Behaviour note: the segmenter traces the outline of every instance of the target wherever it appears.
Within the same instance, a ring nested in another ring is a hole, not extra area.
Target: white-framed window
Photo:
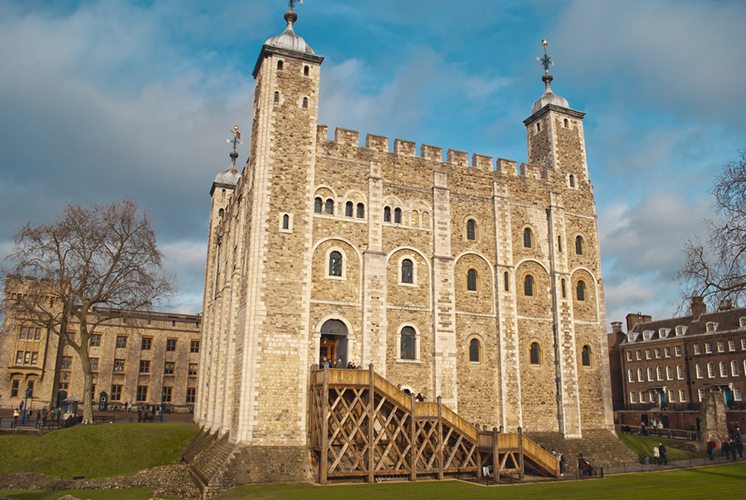
[[[736,360],[732,360],[731,363],[731,375],[735,377],[740,376],[740,369],[739,364]]]
[[[741,341],[741,350],[746,350],[746,338],[742,338]]]
[[[740,317],[739,320],[739,327],[742,328],[746,328],[746,317]]]
[[[729,340],[728,341],[728,350],[729,352],[733,352],[736,351],[736,345],[735,340],[731,339]]]
[[[713,332],[717,330],[718,324],[719,323],[711,321],[706,323],[706,331],[709,332]]]
[[[648,360],[652,359],[652,354],[650,349],[646,349],[645,352],[645,359]]]
[[[628,361],[632,361],[632,352],[630,351],[626,351],[626,360]]]
[[[646,399],[645,396],[645,392],[641,391],[639,393],[639,401],[640,403],[644,403]]]
[[[671,356],[671,348],[669,347],[664,347],[664,357],[666,358],[670,358]]]
[[[658,381],[662,381],[664,379],[663,374],[663,369],[661,366],[657,366],[659,367],[656,367],[656,378]]]
[[[656,395],[655,391],[651,390],[648,393],[648,398],[649,402],[653,403],[656,402]]]
[[[671,366],[667,366],[666,369],[666,380],[673,380],[673,369]]]
[[[631,404],[635,404],[637,401],[637,397],[635,392],[630,391],[629,396],[629,401]]]
[[[644,380],[644,371],[642,368],[638,368],[637,371],[637,378],[638,382],[643,382]]]
[[[629,383],[633,383],[634,381],[634,376],[633,371],[632,369],[628,369],[627,372],[627,378]]]
[[[701,353],[700,345],[698,344],[693,344],[693,354],[696,355],[700,355]]]
[[[682,354],[682,350],[681,346],[678,346],[678,345],[674,347],[674,353],[676,357],[680,357]]]
[[[687,328],[686,326],[681,325],[677,325],[675,328],[675,332],[676,336],[681,336],[685,335]]]
[[[635,359],[639,361],[639,360],[643,359],[641,357],[641,351],[639,350],[638,349],[635,353]]]
[[[715,367],[714,363],[711,362],[707,364],[707,372],[708,378],[715,378]]]
[[[652,336],[653,336],[654,332],[653,330],[644,330],[643,333],[643,340],[647,341],[651,340]]]
[[[346,257],[343,251],[338,248],[332,248],[327,252],[326,261],[327,264],[326,269],[326,277],[329,279],[346,279],[346,267],[345,265]]]
[[[717,350],[718,353],[722,353],[725,352],[725,347],[724,342],[720,341],[719,340],[716,344]]]
[[[419,335],[417,330],[414,325],[406,324],[398,328],[397,357],[399,361],[419,361]]]
[[[684,375],[684,370],[682,365],[677,365],[676,368],[677,380],[682,380],[685,378]]]
[[[679,401],[682,402],[682,403],[687,401],[686,392],[685,390],[681,389],[679,389]]]
[[[415,285],[416,281],[416,275],[415,262],[412,258],[408,257],[403,257],[399,262],[399,267],[400,271],[399,276],[399,285]]]
[[[659,331],[659,338],[666,338],[669,336],[670,332],[670,328],[660,328]]]
[[[668,393],[668,401],[671,402],[676,402],[675,396],[675,392],[673,390],[669,390]]]
[[[702,402],[704,395],[704,390],[701,388],[700,387],[697,391],[698,398],[698,402]]]
[[[656,359],[660,359],[661,357],[661,351],[659,348],[655,348],[654,351],[655,360]]]
[[[726,363],[721,361],[719,364],[719,370],[721,379],[722,378],[724,378],[728,376],[728,367]]]
[[[742,392],[740,388],[735,386],[734,385],[733,392],[733,396],[735,401],[742,401]]]
[[[648,367],[647,370],[647,380],[650,381],[654,381],[654,373],[652,367]]]
[[[705,344],[705,352],[706,354],[710,354],[713,352],[711,343],[707,342]]]
[[[695,365],[695,375],[697,379],[702,379],[703,377],[703,373],[702,366],[698,363],[696,364]]]

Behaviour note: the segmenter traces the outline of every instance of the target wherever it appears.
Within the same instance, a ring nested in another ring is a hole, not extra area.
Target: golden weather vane
[[[237,149],[237,144],[242,144],[240,131],[237,123],[231,131],[233,137],[225,140],[228,144],[233,143],[233,149],[229,155],[232,161],[233,168],[235,166],[236,160],[238,156]]]
[[[290,10],[293,10],[296,3],[298,3],[302,4],[303,2],[303,0],[289,0],[289,6]]]

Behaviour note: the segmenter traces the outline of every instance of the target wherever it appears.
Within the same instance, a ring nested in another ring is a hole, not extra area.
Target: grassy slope
[[[570,481],[557,483],[531,484],[511,486],[487,487],[455,481],[374,484],[370,485],[341,485],[326,487],[307,485],[256,485],[244,486],[227,491],[216,498],[225,499],[312,499],[347,498],[379,500],[391,498],[405,499],[487,499],[502,498],[534,500],[538,498],[567,499],[590,499],[607,498],[635,500],[661,498],[691,499],[712,498],[740,498],[746,486],[746,463],[741,463],[652,473],[631,474],[612,476],[597,480]]]
[[[40,435],[0,435],[0,473],[13,472],[37,472],[60,478],[70,478],[78,475],[92,478],[133,474],[140,470],[154,466],[177,462],[181,454],[197,431],[196,425],[189,423],[160,423],[156,424],[103,424],[91,426],[77,426]]]
[[[149,488],[137,488],[136,489],[114,490],[74,490],[52,491],[13,490],[7,491],[0,490],[0,498],[7,498],[15,500],[55,500],[65,495],[72,495],[79,498],[95,500],[137,500],[141,499],[146,500],[152,498]]]
[[[667,452],[667,459],[670,461],[702,457],[706,454],[680,448],[688,442],[684,441],[662,438],[651,436],[644,436],[620,433],[619,437],[632,451],[638,455],[645,455],[651,457],[653,456],[653,447],[658,445],[661,441],[666,446]]]

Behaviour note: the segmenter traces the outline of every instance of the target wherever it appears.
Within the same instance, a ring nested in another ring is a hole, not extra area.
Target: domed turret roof
[[[545,82],[546,87],[543,95],[532,104],[531,111],[532,115],[547,105],[551,104],[566,108],[570,107],[567,99],[556,94],[552,90],[550,84],[553,75],[547,73],[542,78]]]
[[[283,33],[277,36],[270,38],[265,41],[265,45],[277,48],[310,55],[315,54],[312,48],[307,44],[305,40],[294,32],[294,23],[298,17],[294,11],[290,10],[285,13],[284,17],[287,23],[287,27]]]
[[[224,170],[217,174],[213,183],[231,185],[236,186],[240,178],[240,174],[233,164],[230,167]]]

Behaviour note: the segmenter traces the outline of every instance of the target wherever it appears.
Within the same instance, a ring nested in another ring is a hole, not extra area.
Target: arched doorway
[[[319,352],[319,363],[322,367],[325,361],[333,360],[335,366],[340,364],[345,367],[348,361],[347,350],[347,337],[348,329],[343,321],[335,319],[329,319],[321,327],[320,349]]]

